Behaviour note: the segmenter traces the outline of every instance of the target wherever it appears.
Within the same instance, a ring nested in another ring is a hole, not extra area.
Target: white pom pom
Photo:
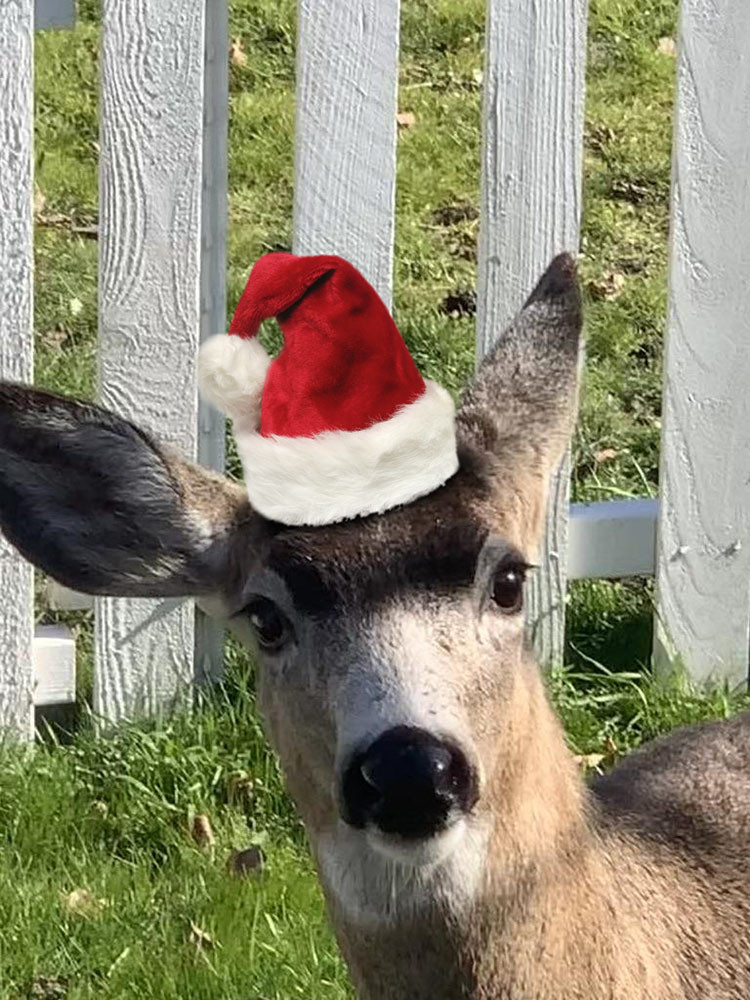
[[[246,339],[239,336],[221,334],[207,339],[200,347],[198,358],[198,383],[200,394],[234,421],[242,424],[247,429],[256,430],[260,424],[261,398],[267,372],[271,359],[256,338]]]

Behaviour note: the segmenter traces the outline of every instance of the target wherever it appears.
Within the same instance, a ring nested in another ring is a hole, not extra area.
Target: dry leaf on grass
[[[620,272],[614,271],[605,271],[599,280],[591,282],[589,286],[589,290],[595,298],[612,301],[620,297],[625,290],[626,282],[625,275]]]
[[[478,212],[477,208],[473,203],[467,202],[457,202],[443,205],[437,209],[432,214],[432,221],[437,225],[448,227],[463,223],[474,223],[478,218]]]
[[[83,304],[81,300],[75,297],[70,300],[69,305],[70,311],[73,316],[79,316],[83,309]]]
[[[215,839],[210,820],[207,814],[200,813],[194,817],[191,829],[193,839],[198,847],[202,850],[209,850],[215,844]]]
[[[440,311],[453,319],[465,316],[473,316],[476,312],[476,292],[472,289],[457,289],[445,297],[439,306]]]
[[[229,776],[227,784],[227,795],[230,803],[247,808],[252,804],[254,797],[254,783],[252,778],[244,772],[236,772]]]
[[[243,66],[247,64],[248,58],[245,52],[242,44],[242,40],[240,36],[235,36],[232,40],[230,46],[230,59],[233,64],[239,66]]]
[[[34,979],[28,989],[28,997],[32,1000],[61,1000],[68,995],[68,979],[66,978],[40,976]]]
[[[590,754],[574,755],[575,762],[581,766],[584,771],[600,769],[599,767],[605,759],[605,755],[603,754],[592,753]]]
[[[597,464],[603,464],[613,460],[618,456],[619,452],[613,448],[607,448],[594,452],[593,456],[594,460]]]
[[[232,852],[229,857],[227,864],[227,869],[230,875],[237,878],[246,878],[252,876],[257,876],[261,874],[265,863],[265,857],[261,849],[257,846],[246,849]]]
[[[78,916],[89,918],[100,916],[110,905],[108,900],[96,897],[88,890],[84,888],[79,888],[63,895],[63,905],[69,913]]]
[[[657,46],[657,50],[660,54],[673,57],[676,53],[676,46],[674,38],[668,36],[660,38]]]
[[[190,925],[189,941],[200,951],[209,950],[219,946],[210,933],[201,928],[191,920]]]
[[[52,329],[45,331],[41,334],[42,341],[50,350],[59,351],[67,341],[69,336],[69,331],[61,326],[57,326]]]
[[[33,203],[34,216],[40,216],[42,213],[46,204],[46,198],[43,192],[39,186],[35,184],[35,189]]]
[[[396,117],[397,125],[403,128],[412,128],[416,123],[416,115],[412,112],[402,111],[397,113]]]
[[[606,738],[604,743],[605,755],[608,766],[609,765],[615,764],[621,755],[619,749],[614,741],[611,737]]]

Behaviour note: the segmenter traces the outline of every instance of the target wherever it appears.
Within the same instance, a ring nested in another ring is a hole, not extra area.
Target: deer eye
[[[280,649],[284,644],[290,633],[289,623],[273,602],[263,597],[256,597],[244,609],[256,636],[259,644],[264,650],[273,651]]]
[[[526,566],[519,564],[505,564],[498,568],[493,579],[491,596],[494,603],[504,614],[514,614],[520,612],[523,606],[523,595],[526,572]]]

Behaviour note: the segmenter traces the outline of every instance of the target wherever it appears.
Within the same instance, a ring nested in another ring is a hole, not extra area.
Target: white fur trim
[[[290,525],[321,525],[380,512],[429,493],[444,483],[458,468],[452,397],[440,386],[428,380],[424,394],[386,420],[359,431],[328,431],[311,438],[263,437],[257,433],[245,433],[235,426],[238,451],[244,467],[246,488],[252,504],[265,517]]]
[[[249,339],[236,335],[220,334],[207,339],[201,344],[198,357],[198,383],[200,394],[233,420],[239,429],[251,432],[260,427],[261,400],[264,383],[271,358],[256,338]]]

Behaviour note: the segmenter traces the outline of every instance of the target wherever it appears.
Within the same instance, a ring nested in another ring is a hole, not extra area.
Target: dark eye
[[[261,597],[253,599],[247,606],[245,612],[256,635],[259,645],[265,650],[278,650],[284,643],[289,634],[290,629],[287,620],[271,600]]]
[[[511,564],[499,567],[495,574],[492,589],[492,599],[499,609],[506,614],[518,613],[523,608],[523,594],[526,568],[522,565]]]

